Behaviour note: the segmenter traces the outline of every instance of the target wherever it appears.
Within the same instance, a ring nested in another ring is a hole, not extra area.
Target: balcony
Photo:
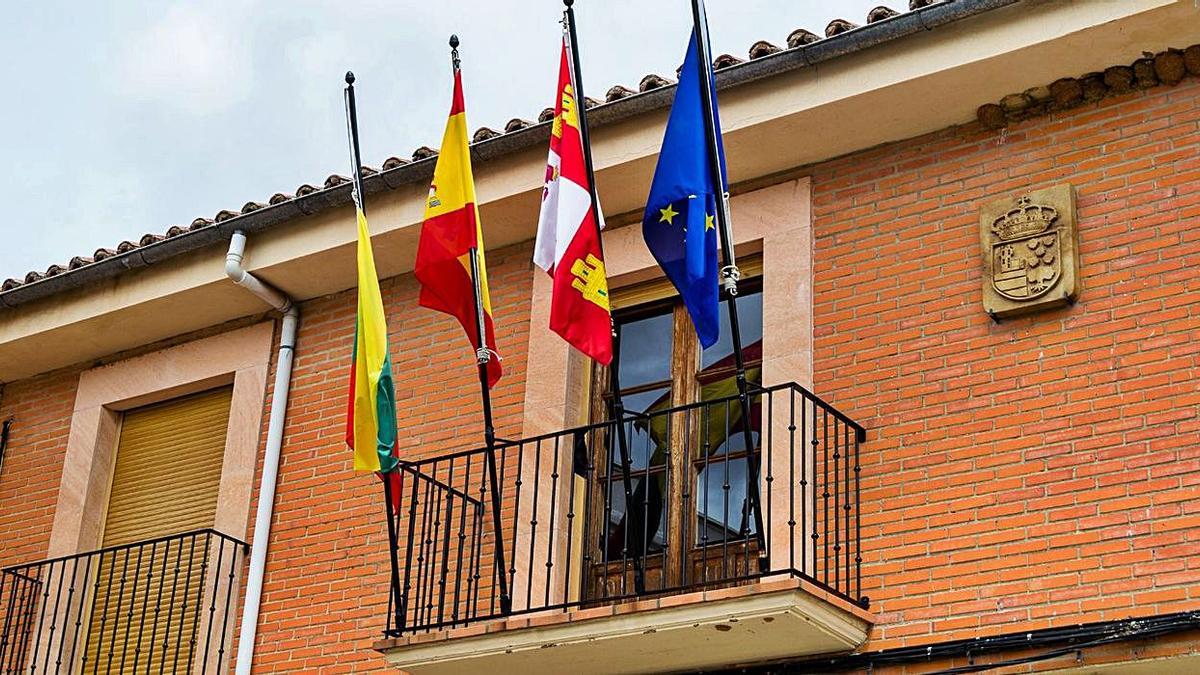
[[[524,440],[499,442],[491,454],[482,448],[405,463],[391,483],[394,517],[390,525],[392,578],[386,637],[375,645],[399,669],[417,674],[548,668],[548,672],[647,672],[748,663],[780,658],[851,651],[865,640],[872,618],[862,591],[859,522],[859,447],[864,429],[798,384],[786,384],[753,391],[745,407],[737,393],[705,391],[704,402],[674,407],[658,401],[644,413]]]
[[[86,672],[220,673],[228,668],[225,660],[233,627],[232,609],[247,544],[212,530],[204,530],[7,568],[0,573],[0,673],[24,674]]]

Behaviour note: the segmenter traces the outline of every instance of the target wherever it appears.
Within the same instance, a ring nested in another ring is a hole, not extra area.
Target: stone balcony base
[[[800,579],[772,579],[749,585],[663,597],[610,606],[538,613],[463,627],[383,640],[373,645],[398,669],[417,675],[441,675],[483,672],[491,675],[557,673],[585,674],[660,673],[746,664],[796,657],[846,653],[863,644],[874,618],[869,612]]]

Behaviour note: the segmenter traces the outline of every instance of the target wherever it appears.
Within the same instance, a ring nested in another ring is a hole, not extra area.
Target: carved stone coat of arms
[[[985,309],[995,320],[1073,303],[1078,293],[1078,253],[1076,235],[1074,191],[1071,185],[1063,184],[1017,197],[989,203],[981,209],[981,238],[983,258],[983,303]]]

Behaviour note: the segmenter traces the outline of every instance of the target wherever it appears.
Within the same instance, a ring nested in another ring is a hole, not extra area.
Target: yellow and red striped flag
[[[456,68],[451,108],[427,200],[415,266],[415,275],[421,285],[420,305],[457,317],[476,351],[480,348],[476,326],[476,309],[470,257],[471,249],[475,250],[480,279],[484,317],[485,347],[492,351],[496,349],[491,303],[488,289],[483,238],[475,195],[469,150],[467,127],[460,71]],[[488,385],[493,387],[503,372],[497,354],[488,361]]]
[[[357,208],[357,264],[358,296],[356,329],[348,398],[346,442],[354,450],[354,466],[355,470],[382,473],[391,472],[397,466],[396,445],[397,429],[392,369],[387,341],[387,327],[366,217],[361,208]]]

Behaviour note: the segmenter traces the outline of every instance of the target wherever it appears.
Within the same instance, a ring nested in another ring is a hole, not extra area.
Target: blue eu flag
[[[712,67],[699,61],[695,34],[693,33],[681,72],[663,143],[643,219],[643,233],[647,246],[681,296],[694,324],[702,347],[709,347],[717,341],[719,333],[719,267],[717,249],[716,210],[724,192],[726,181],[724,155],[716,106],[715,86],[711,93],[721,166],[722,186],[714,186],[704,122],[705,113],[701,97],[701,67]]]

